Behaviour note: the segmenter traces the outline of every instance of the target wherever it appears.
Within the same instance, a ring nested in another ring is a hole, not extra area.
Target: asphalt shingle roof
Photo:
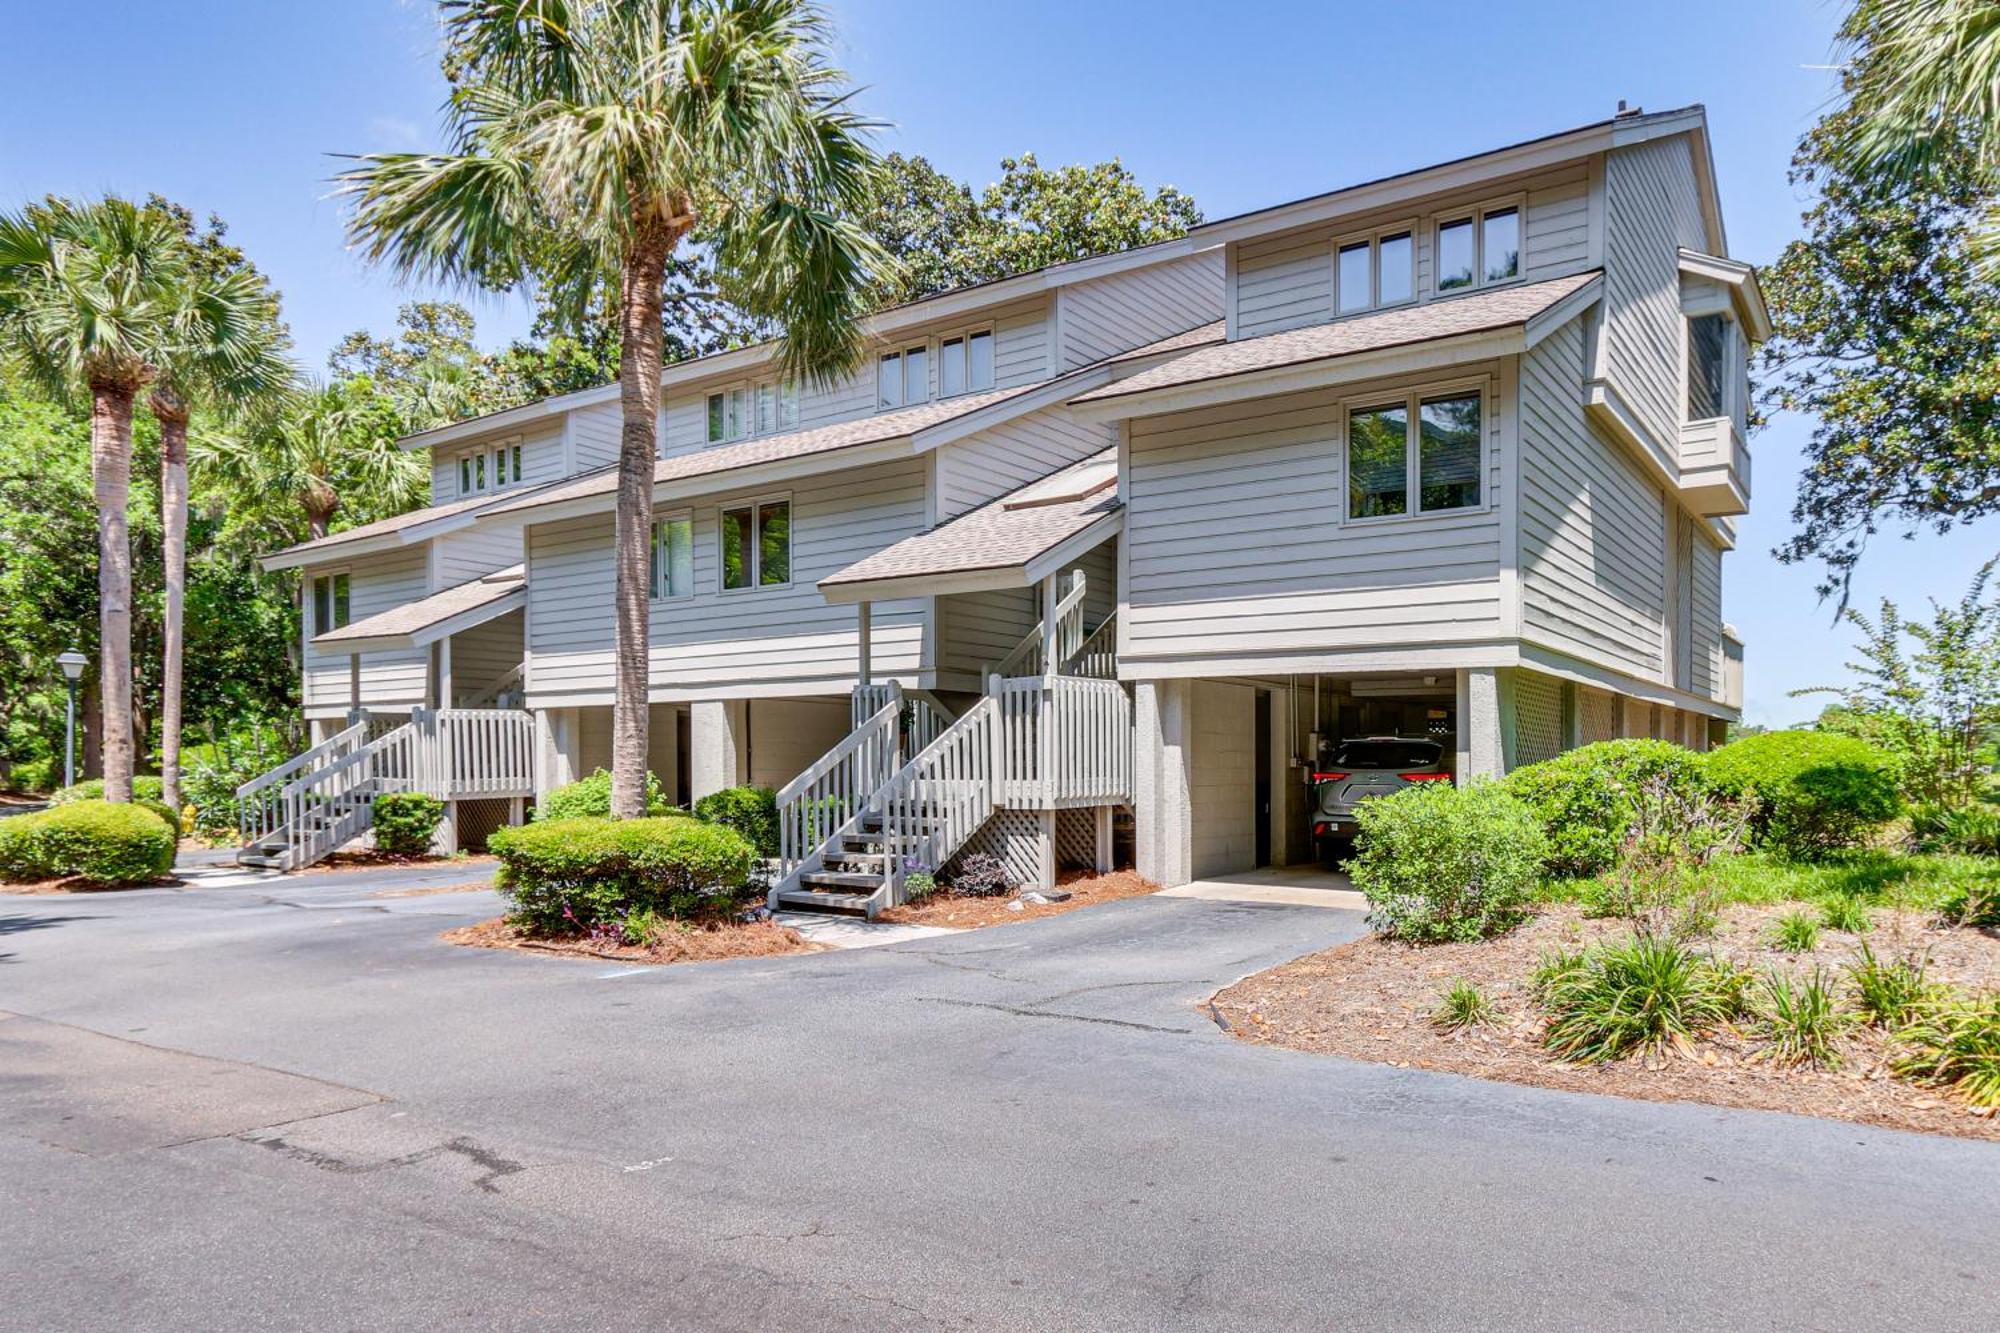
[[[390,609],[314,637],[315,647],[334,648],[348,642],[415,635],[432,626],[498,602],[525,586],[525,566],[515,565],[440,591],[424,599]]]

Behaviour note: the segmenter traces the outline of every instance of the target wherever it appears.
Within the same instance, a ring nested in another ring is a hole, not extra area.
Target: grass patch
[[[1782,1065],[1833,1068],[1839,1064],[1837,1041],[1853,1020],[1841,1009],[1833,985],[1823,969],[1815,968],[1810,975],[1799,979],[1780,971],[1769,972],[1762,982],[1755,1028],[1769,1043],[1769,1056]]]
[[[1794,911],[1779,916],[1771,925],[1769,941],[1774,948],[1791,953],[1807,953],[1816,950],[1819,942],[1819,923],[1804,912]]]
[[[1460,977],[1440,991],[1438,1004],[1431,1014],[1431,1024],[1441,1032],[1454,1032],[1469,1028],[1493,1025],[1498,1017],[1494,1004],[1475,986]]]
[[[1707,880],[1723,905],[1771,905],[1790,902],[1823,903],[1847,899],[1863,905],[1937,912],[1953,901],[2000,902],[2000,858],[1938,854],[1904,854],[1885,850],[1869,849],[1838,854],[1823,862],[1808,864],[1791,862],[1766,852],[1719,856],[1707,865]],[[1576,902],[1588,908],[1608,901],[1613,888],[1601,879],[1547,880],[1541,894],[1549,902]]]
[[[1550,1051],[1561,1058],[1590,1064],[1637,1054],[1660,1056],[1671,1050],[1687,1052],[1694,1040],[1743,1010],[1750,975],[1737,968],[1666,939],[1636,937],[1550,957],[1536,971],[1534,985],[1549,1019],[1545,1041]]]
[[[1819,923],[1824,929],[1851,934],[1866,934],[1872,929],[1873,919],[1869,908],[1860,898],[1842,895],[1825,899],[1821,905]]]

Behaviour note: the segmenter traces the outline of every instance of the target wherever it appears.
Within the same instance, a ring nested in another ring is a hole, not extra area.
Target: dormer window
[[[1416,282],[1414,228],[1405,225],[1341,241],[1336,245],[1336,311],[1342,315],[1409,302],[1414,299]]]
[[[913,342],[898,349],[879,354],[877,364],[878,410],[884,411],[921,404],[931,400],[991,389],[995,381],[995,339],[990,327],[952,333],[935,341]],[[932,364],[937,368],[933,379]]]
[[[899,351],[882,354],[878,360],[878,407],[883,410],[923,403],[930,398],[929,355],[928,343],[910,344]]]
[[[484,493],[520,482],[522,478],[522,446],[515,441],[461,456],[458,461],[460,493],[467,496]]]
[[[1441,220],[1437,227],[1436,264],[1436,290],[1441,293],[1509,282],[1521,276],[1521,211],[1517,204],[1488,206],[1465,215]]]
[[[939,397],[950,397],[961,393],[982,391],[993,387],[994,379],[993,333],[989,330],[981,330],[940,340],[938,353]]]
[[[1689,317],[1687,321],[1687,417],[1690,422],[1733,416],[1730,368],[1734,333],[1734,322],[1725,314],[1713,313]]]
[[[798,399],[796,385],[766,379],[753,385],[739,385],[710,393],[706,400],[706,441],[711,444],[731,442],[755,435],[767,435],[796,427],[798,420]]]

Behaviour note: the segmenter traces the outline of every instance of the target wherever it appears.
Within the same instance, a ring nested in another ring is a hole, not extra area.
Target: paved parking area
[[[1138,898],[1017,925],[833,953],[654,969],[439,945],[438,932],[497,910],[491,893],[410,893],[411,884],[372,871],[225,888],[60,898],[0,897],[0,1328],[648,1327],[679,1328],[1387,1328],[1988,1327],[2000,1300],[1991,1243],[2000,1230],[2000,1156],[1988,1146],[1754,1113],[1613,1101],[1320,1058],[1233,1042],[1206,1017],[1204,997],[1239,977],[1361,931],[1354,911],[1196,898]]]

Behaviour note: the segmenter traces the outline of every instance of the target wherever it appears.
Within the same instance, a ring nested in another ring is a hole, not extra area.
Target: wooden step
[[[804,888],[781,890],[777,896],[780,907],[843,914],[867,915],[875,897],[870,893],[820,891]]]
[[[800,886],[823,888],[839,891],[844,890],[855,890],[870,894],[882,886],[881,873],[828,871],[810,871],[799,876]]]

